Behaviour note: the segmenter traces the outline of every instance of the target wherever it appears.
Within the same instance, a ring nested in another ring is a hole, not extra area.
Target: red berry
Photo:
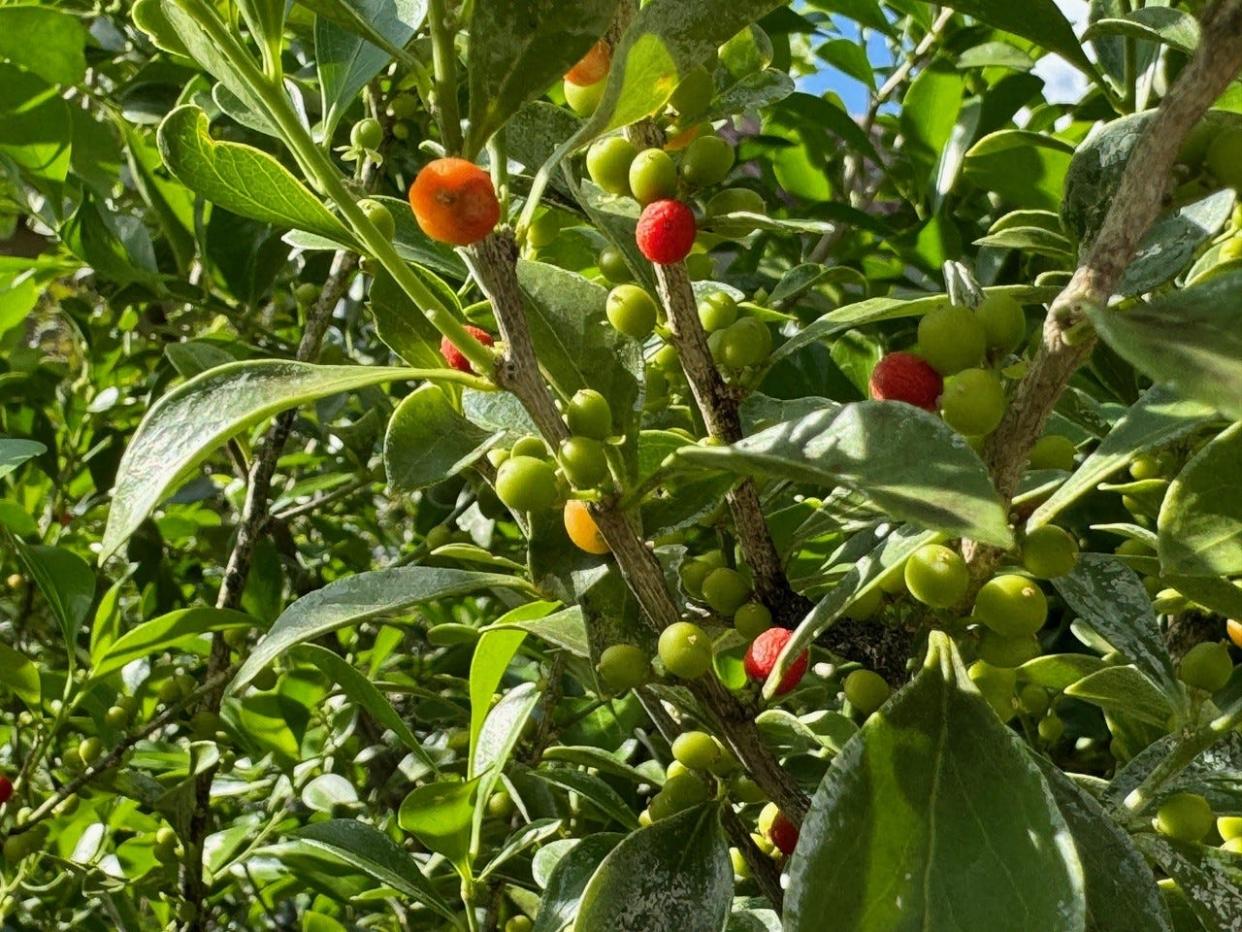
[[[0,775],[0,806],[8,802],[12,795],[13,791],[13,784],[9,777],[5,775]]]
[[[799,838],[799,828],[782,813],[778,813],[771,826],[768,833],[769,840],[786,856],[791,855],[795,849]]]
[[[937,410],[937,401],[943,391],[943,380],[940,374],[922,358],[908,352],[894,352],[882,358],[874,368],[869,381],[869,389],[872,399],[902,401],[932,412]]]
[[[772,628],[762,633],[751,642],[744,659],[745,671],[752,680],[765,681],[775,667],[777,660],[785,646],[792,637],[792,632],[782,628]],[[795,687],[806,673],[809,663],[809,650],[799,655],[788,669],[777,690],[778,695],[786,693]]]
[[[440,353],[450,367],[462,372],[469,373],[475,372],[469,361],[455,345],[447,337],[443,337],[440,346]],[[472,325],[466,325],[465,329],[479,342],[485,346],[494,346],[494,340],[490,334],[483,330]]]
[[[685,204],[675,200],[667,199],[652,202],[644,208],[636,228],[636,241],[640,250],[649,261],[663,265],[675,264],[685,259],[693,246],[696,230],[695,218],[691,209]]]
[[[471,162],[458,158],[441,158],[431,162],[422,168],[409,190],[408,198],[416,220],[425,234],[436,241],[462,246],[469,245],[485,238],[500,220],[501,210],[490,175]]]

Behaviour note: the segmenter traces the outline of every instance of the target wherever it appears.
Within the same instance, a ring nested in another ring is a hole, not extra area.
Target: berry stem
[[[1201,44],[1165,98],[1134,149],[1100,231],[1069,284],[1053,302],[1045,321],[1042,341],[999,427],[990,435],[983,455],[1003,501],[1012,501],[1023,466],[1072,376],[1091,355],[1096,339],[1075,327],[1090,307],[1107,307],[1138,247],[1154,220],[1165,206],[1174,164],[1185,138],[1242,68],[1242,0],[1219,0],[1204,13]],[[982,579],[998,564],[1001,552],[969,540],[962,545],[976,579]]]
[[[431,33],[434,77],[434,108],[447,154],[458,155],[462,148],[461,120],[459,111],[456,73],[455,24],[451,23],[445,0],[429,0],[428,19]]]

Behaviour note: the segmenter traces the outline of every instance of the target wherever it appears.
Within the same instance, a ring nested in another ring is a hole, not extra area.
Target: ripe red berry
[[[752,680],[765,681],[775,667],[777,660],[785,646],[792,637],[792,632],[782,628],[772,628],[760,634],[752,641],[745,655],[744,662],[745,671]],[[777,690],[778,695],[786,693],[795,687],[806,673],[809,663],[809,651],[804,651],[794,661],[788,669]]]
[[[6,804],[11,797],[13,792],[13,783],[7,775],[0,775],[0,805]]]
[[[644,208],[636,228],[636,241],[640,250],[649,261],[663,265],[675,264],[685,259],[693,246],[696,230],[695,218],[691,209],[685,204],[675,200],[667,199],[652,202]]]
[[[475,372],[467,358],[447,337],[443,337],[440,346],[440,353],[450,367],[462,372],[469,373]],[[479,342],[485,346],[494,346],[494,340],[492,336],[484,330],[471,325],[466,325],[465,329]]]
[[[424,166],[409,189],[408,198],[416,220],[425,234],[436,241],[462,246],[469,245],[485,238],[500,220],[500,206],[489,174],[471,162],[458,158],[439,158]]]
[[[768,833],[769,840],[786,856],[791,855],[795,849],[799,838],[799,828],[782,813],[777,813]]]
[[[870,396],[877,400],[902,401],[933,412],[937,409],[937,401],[943,390],[943,380],[939,373],[922,358],[907,352],[894,352],[883,357],[873,369],[869,382]]]

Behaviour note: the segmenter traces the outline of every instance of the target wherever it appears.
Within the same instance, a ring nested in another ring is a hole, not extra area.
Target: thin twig
[[[1084,330],[1087,309],[1106,307],[1148,229],[1168,202],[1173,166],[1185,138],[1242,68],[1242,0],[1223,0],[1205,15],[1200,46],[1167,95],[1135,147],[1102,226],[1074,277],[1053,303],[1044,324],[1043,340],[1001,423],[985,444],[984,456],[1003,501],[1010,502],[1033,444],[1041,435],[1056,404],[1074,373],[1090,356],[1096,338]],[[999,551],[967,542],[964,548],[978,578],[988,574],[999,558]]]

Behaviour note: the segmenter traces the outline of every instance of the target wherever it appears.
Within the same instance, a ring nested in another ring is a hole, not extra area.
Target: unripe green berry
[[[697,309],[700,322],[706,332],[711,333],[726,329],[736,322],[738,318],[738,308],[736,303],[730,295],[722,291],[716,291],[705,296],[699,300]]]
[[[852,706],[865,715],[870,715],[881,707],[891,694],[891,689],[883,677],[871,670],[859,669],[851,672],[846,678],[843,684],[843,690],[846,698]]]
[[[1194,645],[1184,656],[1179,666],[1179,678],[1188,685],[1209,692],[1216,692],[1225,686],[1233,673],[1233,666],[1227,646],[1219,642],[1205,642]]]
[[[991,433],[1000,423],[1004,416],[1006,404],[1004,389],[999,379],[992,371],[984,369],[966,369],[946,379],[940,402],[942,415],[946,423],[966,436],[981,436]]]
[[[359,121],[351,128],[350,139],[352,145],[357,149],[376,150],[383,142],[383,130],[381,124],[373,118],[368,117]]]
[[[748,641],[753,640],[772,626],[772,614],[761,602],[749,601],[737,609],[733,616],[733,623],[736,631]]]
[[[634,197],[641,205],[645,206],[655,201],[668,199],[676,195],[677,183],[677,169],[672,157],[662,149],[651,148],[638,153],[630,166],[628,177],[630,189]]]
[[[561,443],[559,454],[559,461],[566,476],[576,489],[589,489],[598,487],[610,474],[603,446],[598,440],[582,436],[572,436]]]
[[[593,182],[608,193],[621,196],[629,196],[631,192],[629,178],[631,167],[638,154],[636,147],[622,136],[611,136],[597,140],[588,151],[586,165]]]
[[[921,354],[941,375],[949,376],[978,365],[983,360],[987,347],[987,336],[983,325],[971,309],[952,305],[943,305],[928,312],[921,320],[918,327],[918,340]]]
[[[1040,438],[1033,446],[1028,462],[1029,468],[1037,470],[1046,469],[1054,469],[1066,471],[1073,471],[1075,465],[1076,447],[1070,439],[1062,435],[1050,434]]]
[[[609,404],[601,393],[592,389],[582,389],[575,393],[566,407],[566,422],[573,434],[600,440],[606,440],[612,433],[612,417]]]
[[[712,661],[712,645],[706,633],[697,624],[682,621],[672,624],[661,632],[658,645],[660,658],[667,670],[674,675],[686,679],[693,679],[703,675],[710,669]]]
[[[511,455],[497,471],[495,483],[496,494],[505,505],[516,512],[540,511],[552,507],[558,496],[555,471],[547,461],[532,457]]]
[[[519,457],[530,457],[541,459],[547,459],[547,448],[544,442],[539,436],[528,435],[517,440],[510,450],[510,456]]]
[[[395,220],[392,214],[382,202],[374,199],[367,198],[359,201],[358,206],[363,212],[367,218],[377,229],[383,238],[390,241],[394,239],[396,230],[395,225]]]
[[[1153,824],[1157,831],[1170,837],[1189,843],[1197,843],[1211,830],[1214,819],[1213,811],[1206,798],[1198,794],[1182,792],[1168,797],[1159,807]]]
[[[718,568],[707,574],[702,584],[703,598],[713,610],[726,617],[730,617],[749,599],[752,589],[750,582],[741,574],[732,568]]]
[[[1064,529],[1051,525],[1044,525],[1027,534],[1022,545],[1023,566],[1034,576],[1041,579],[1052,579],[1071,573],[1078,561],[1079,547],[1075,538]]]
[[[993,667],[1008,669],[1016,668],[1040,655],[1041,649],[1038,640],[1032,635],[1008,636],[1000,634],[988,628],[984,628],[980,633],[978,645],[978,656]]]
[[[634,276],[621,250],[613,246],[607,246],[602,249],[597,258],[597,264],[601,273],[607,281],[613,284],[623,284],[633,282]]]
[[[980,590],[976,598],[973,614],[978,621],[997,633],[1007,637],[1023,637],[1032,635],[1043,626],[1047,618],[1048,609],[1046,597],[1035,582],[1022,576],[1009,574],[998,576],[987,582]]]
[[[987,297],[975,313],[979,322],[983,327],[988,348],[1004,354],[1011,353],[1021,345],[1026,336],[1026,324],[1025,315],[1020,304],[1010,296],[995,294]]]
[[[718,761],[721,753],[720,746],[711,735],[700,731],[687,731],[678,736],[672,744],[672,752],[677,761],[686,767],[696,770],[707,770]]]
[[[906,585],[912,596],[919,601],[936,608],[948,608],[960,602],[965,596],[971,578],[965,561],[959,553],[943,545],[931,544],[920,548],[907,560],[904,570]]]
[[[597,669],[601,679],[608,688],[615,693],[620,694],[644,683],[649,678],[651,671],[650,661],[640,648],[627,644],[616,644],[608,647],[601,654]]]
[[[658,305],[649,293],[637,285],[624,284],[617,286],[609,293],[606,304],[606,312],[611,325],[620,332],[636,339],[644,339],[652,333],[658,318]]]
[[[688,184],[699,187],[705,187],[718,184],[723,181],[733,167],[735,156],[733,147],[726,140],[714,135],[706,135],[693,140],[683,154],[681,164],[681,174]]]

